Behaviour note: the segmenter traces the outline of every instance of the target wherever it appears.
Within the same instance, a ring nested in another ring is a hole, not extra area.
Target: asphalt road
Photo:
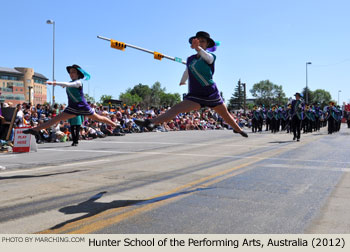
[[[137,134],[80,142],[79,147],[71,147],[69,143],[52,143],[38,145],[38,152],[19,154],[0,154],[0,166],[7,168],[0,170],[0,233],[110,233],[114,234],[143,233],[147,234],[230,233],[260,234],[269,233],[350,233],[350,173],[349,142],[350,130],[343,126],[339,133],[328,135],[324,128],[320,132],[302,135],[301,142],[292,141],[291,135],[284,133],[250,133],[248,139],[228,131],[194,131],[161,133],[157,132]]]

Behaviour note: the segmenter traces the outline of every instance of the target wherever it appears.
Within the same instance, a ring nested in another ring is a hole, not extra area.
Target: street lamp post
[[[243,87],[243,91],[244,97],[242,98],[244,98],[243,102],[244,110],[244,115],[246,112],[246,83],[242,83]]]
[[[338,90],[338,101],[337,106],[338,104],[340,107],[339,101],[340,103],[339,99],[339,95],[341,91],[342,90]]]
[[[46,23],[49,24],[53,24],[53,62],[52,77],[52,81],[55,81],[54,71],[55,67],[55,21],[53,20],[47,20]],[[52,105],[56,104],[55,103],[55,97],[54,93],[55,85],[52,85]]]
[[[306,62],[306,85],[305,100],[306,104],[308,104],[308,65],[312,64],[312,62]]]

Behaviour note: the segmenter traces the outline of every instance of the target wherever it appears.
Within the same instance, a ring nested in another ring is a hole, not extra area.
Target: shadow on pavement
[[[67,221],[59,224],[49,229],[54,230],[62,227],[66,225],[98,214],[107,210],[129,206],[138,206],[150,204],[177,197],[183,195],[192,193],[204,190],[210,189],[212,188],[198,188],[192,190],[175,193],[162,196],[151,199],[141,200],[116,200],[108,203],[100,202],[94,202],[99,199],[108,192],[104,191],[93,196],[88,200],[78,204],[61,208],[59,211],[65,214],[88,213],[84,215]]]

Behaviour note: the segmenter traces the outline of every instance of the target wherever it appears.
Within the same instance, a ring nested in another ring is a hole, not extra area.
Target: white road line
[[[305,166],[297,164],[265,164],[267,165],[263,165],[263,167],[272,168],[280,168],[299,169],[306,169],[322,171],[327,171],[346,172],[350,172],[350,168],[333,167],[319,166]]]
[[[10,153],[5,153],[7,154],[2,154],[0,155],[0,159],[5,158],[12,158],[16,157],[16,154]]]
[[[185,153],[163,152],[158,152],[136,151],[118,151],[98,150],[94,150],[78,149],[74,150],[56,149],[51,149],[53,148],[47,149],[44,148],[39,150],[50,151],[56,151],[65,152],[67,151],[96,153],[107,153],[124,154],[128,154],[151,155],[164,155],[171,156],[169,155],[178,156],[182,156],[205,157],[210,157],[229,158],[252,159],[270,160],[283,161],[289,161],[293,160],[293,162],[306,162],[323,163],[342,164],[346,164],[350,165],[350,162],[341,162],[334,160],[325,160],[327,161],[319,160],[296,159],[280,158],[267,158],[263,156],[256,156],[248,157],[250,156],[232,155],[221,155],[205,154]]]
[[[109,159],[106,159],[102,160],[98,160],[82,162],[75,162],[67,164],[52,166],[46,166],[37,168],[29,169],[21,170],[23,169],[13,171],[3,172],[0,173],[1,176],[6,175],[21,173],[28,173],[40,171],[50,169],[56,169],[62,167],[74,167],[85,164],[98,163],[108,162],[112,160]]]
[[[120,141],[89,141],[85,143],[95,143],[114,144],[149,144],[168,145],[176,145],[195,146],[212,146],[213,144],[209,144],[202,143],[204,144],[198,143],[188,143],[160,142],[134,142],[124,141],[126,142]],[[266,148],[270,148],[274,146],[276,146],[272,144],[270,145],[247,144],[220,144],[220,146],[229,147],[251,147]],[[279,146],[279,148],[294,149],[300,147],[298,146]]]

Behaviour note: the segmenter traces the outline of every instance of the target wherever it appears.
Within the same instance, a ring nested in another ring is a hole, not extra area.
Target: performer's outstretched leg
[[[184,100],[163,114],[155,118],[151,119],[142,120],[136,119],[135,123],[141,127],[145,127],[151,131],[155,126],[155,124],[158,124],[172,120],[174,117],[180,113],[184,113],[200,109],[200,104],[189,100]],[[233,128],[235,133],[240,133],[243,137],[248,137],[247,133],[244,132],[238,125],[233,118],[229,113],[225,105],[223,104],[214,107],[215,111]]]
[[[177,114],[189,112],[195,110],[199,110],[201,106],[197,103],[190,100],[183,100],[183,101],[175,105],[169,109],[169,110],[157,117],[152,119],[150,119],[150,122],[154,124],[159,124],[161,123],[170,121],[175,118]]]
[[[89,115],[86,117],[93,119],[91,120],[102,122],[108,124],[113,127],[117,127],[117,124],[111,120],[107,117],[99,115],[95,113],[91,115]]]
[[[73,118],[77,116],[75,114],[71,114],[64,112],[63,112],[60,114],[48,121],[39,125],[36,127],[26,130],[23,131],[24,134],[29,134],[38,135],[39,131],[43,129],[45,129],[51,126],[56,124],[61,121],[65,121],[71,118]],[[94,120],[106,123],[112,126],[112,127],[116,127],[117,126],[116,123],[115,123],[108,118],[103,116],[98,115],[95,113],[91,115],[88,115],[88,117]]]
[[[235,133],[239,133],[244,137],[248,137],[247,133],[242,130],[231,115],[228,111],[226,105],[224,104],[222,104],[217,106],[213,108],[224,120],[226,122],[233,128]]]
[[[23,131],[24,135],[25,134],[39,135],[39,131],[43,129],[49,128],[51,126],[56,124],[61,121],[65,121],[76,116],[76,115],[63,112],[58,115],[54,117],[50,120],[46,122],[41,124],[36,127],[29,129]]]

